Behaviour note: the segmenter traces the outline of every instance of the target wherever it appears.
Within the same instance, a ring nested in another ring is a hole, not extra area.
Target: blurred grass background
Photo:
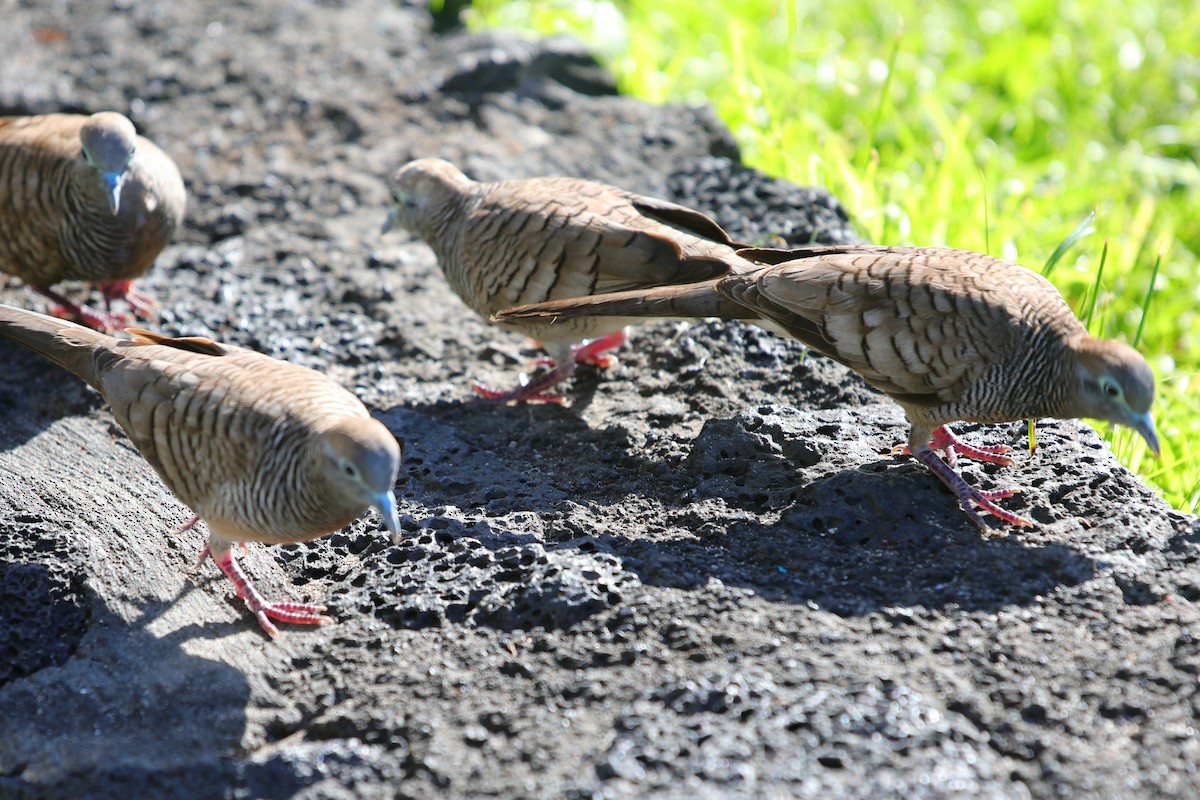
[[[657,103],[712,103],[738,140],[747,164],[798,183],[824,185],[844,202],[861,234],[878,243],[952,246],[985,252],[1045,270],[1094,334],[1134,342],[1150,359],[1159,377],[1156,417],[1163,444],[1162,459],[1155,460],[1136,436],[1124,430],[1104,431],[1118,457],[1180,508],[1194,513],[1200,505],[1200,376],[1200,318],[1200,167],[1200,47],[1200,4],[1187,0],[859,0],[474,0],[463,16],[470,28],[504,27],[535,35],[567,33],[585,40],[615,74],[623,92]],[[1050,256],[1075,230],[1080,235],[1055,265]]]

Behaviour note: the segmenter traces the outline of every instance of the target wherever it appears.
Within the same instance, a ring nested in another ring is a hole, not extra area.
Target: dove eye
[[[352,463],[345,459],[342,459],[339,463],[339,467],[342,473],[348,477],[354,479],[358,479],[359,473],[358,468]]]
[[[1119,385],[1112,379],[1108,377],[1101,378],[1100,384],[1102,391],[1109,397],[1114,399],[1120,397],[1122,393]]]

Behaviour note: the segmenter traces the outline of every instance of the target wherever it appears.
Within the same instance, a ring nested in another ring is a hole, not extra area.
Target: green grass
[[[736,0],[475,0],[468,24],[513,28],[533,33],[571,33],[587,41],[613,70],[623,91],[657,103],[712,103],[738,139],[748,164],[796,182],[826,186],[845,203],[862,235],[876,242],[950,246],[992,253],[1047,272],[1094,334],[1134,342],[1151,360],[1160,379],[1156,413],[1164,453],[1158,461],[1126,430],[1105,431],[1117,455],[1179,508],[1193,512],[1200,506],[1200,318],[1200,264],[1200,54],[1195,44],[1200,8],[1193,0],[894,0]],[[1052,264],[1052,253],[1075,231],[1077,240]]]

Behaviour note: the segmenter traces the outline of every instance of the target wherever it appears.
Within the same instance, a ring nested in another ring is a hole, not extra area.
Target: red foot
[[[513,390],[503,391],[492,389],[478,382],[473,383],[474,392],[490,402],[505,403],[564,403],[565,398],[548,390],[572,375],[577,363],[588,363],[607,369],[617,363],[615,356],[601,354],[606,350],[619,346],[627,340],[626,333],[622,330],[575,346],[571,350],[572,360],[560,365],[552,356],[542,356],[535,361],[535,365],[553,367],[550,371]]]
[[[614,355],[601,355],[605,351],[619,347],[627,341],[627,336],[624,329],[601,337],[587,341],[582,344],[572,348],[572,354],[576,363],[586,363],[595,365],[602,368],[609,368],[618,363]]]
[[[298,624],[324,624],[334,622],[321,614],[327,609],[323,605],[305,604],[288,601],[276,602],[267,601],[253,586],[234,558],[232,553],[227,551],[217,562],[219,567],[234,584],[237,595],[244,600],[265,632],[272,637],[278,636],[279,631],[270,620]]]
[[[193,572],[202,567],[204,563],[211,555],[210,545],[205,543],[193,565],[189,568],[189,572]],[[244,541],[238,543],[243,556],[247,555],[249,549]],[[199,520],[199,517],[195,517],[185,525],[189,527]],[[180,532],[187,529],[186,527],[176,531]]]
[[[206,543],[198,555],[197,559],[189,569],[189,572],[194,572],[203,566],[204,562],[210,557],[211,553],[209,544]]]
[[[113,313],[98,312],[84,305],[74,303],[59,295],[47,291],[37,290],[56,301],[59,305],[51,309],[51,315],[60,318],[78,322],[94,329],[107,333],[113,333],[123,329],[132,321],[128,315]]]
[[[972,487],[927,444],[916,448],[912,455],[928,467],[957,497],[964,511],[975,525],[983,532],[990,532],[990,528],[979,513],[973,508],[972,502],[999,519],[1019,527],[1032,527],[1032,521],[1004,509],[997,505],[992,501],[1012,496],[1020,490],[1015,488],[985,491]]]
[[[582,363],[591,364],[603,369],[609,369],[617,365],[618,361],[617,357],[612,355],[597,355],[581,359],[575,359],[576,363]],[[537,367],[546,367],[553,368],[557,362],[552,356],[544,355],[537,358],[532,361],[532,366]]]
[[[933,432],[932,445],[934,449],[941,450],[946,454],[948,463],[953,467],[956,462],[958,455],[989,463],[994,463],[1010,467],[1015,465],[1015,461],[1006,455],[1012,448],[1005,445],[977,446],[966,443],[959,439],[945,426],[941,426]]]
[[[529,392],[526,387],[505,391],[493,389],[479,382],[474,382],[472,387],[476,394],[486,401],[505,404],[510,402],[519,404],[530,403],[565,403],[566,398],[562,395],[539,391]]]
[[[192,529],[200,520],[199,515],[193,515],[190,519],[175,528],[171,531],[171,535],[179,535]],[[206,543],[199,554],[197,559],[188,570],[193,572],[200,568],[210,555],[209,545]]]
[[[193,515],[190,519],[183,523],[172,531],[172,535],[176,535],[181,534],[190,530],[200,521],[200,517],[197,515]]]
[[[994,445],[978,446],[967,443],[958,438],[945,426],[940,426],[932,433],[931,448],[945,453],[947,463],[951,468],[955,466],[959,455],[980,461],[1010,467],[1015,465],[1015,461],[1005,454],[1012,450],[1008,445]],[[899,445],[891,450],[889,455],[912,454],[909,445]]]
[[[153,298],[134,287],[132,280],[116,280],[96,283],[106,303],[106,308],[110,307],[111,302],[116,299],[123,300],[129,305],[135,315],[145,318],[158,318],[158,304]]]
[[[627,336],[624,330],[617,332],[573,346],[571,350],[572,358],[577,364],[584,363],[607,369],[615,366],[618,362],[616,357],[612,355],[602,355],[603,351],[619,347],[627,341]],[[547,354],[536,358],[533,365],[541,367],[552,367],[556,366],[556,360]],[[539,343],[533,343],[540,347]]]
[[[537,377],[512,391],[501,391],[492,389],[483,384],[477,382],[472,385],[476,393],[490,402],[523,404],[532,402],[551,403],[563,403],[566,399],[560,395],[551,393],[548,390],[567,378],[574,372],[575,363],[571,361]]]
[[[56,307],[51,310],[51,315],[67,320],[79,322],[91,328],[107,333],[114,333],[124,329],[132,320],[128,315],[117,313],[108,313],[95,311],[84,305],[73,303],[65,307],[61,306]]]

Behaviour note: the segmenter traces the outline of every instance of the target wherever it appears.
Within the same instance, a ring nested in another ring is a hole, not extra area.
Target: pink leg
[[[571,376],[574,372],[576,364],[586,363],[607,369],[616,363],[615,357],[602,354],[607,350],[620,346],[628,340],[624,329],[614,333],[588,341],[571,348],[572,359],[569,363],[560,365],[552,356],[544,356],[536,360],[536,365],[554,367],[550,371],[511,391],[503,391],[492,389],[483,384],[476,382],[473,387],[477,394],[489,401],[503,403],[524,403],[531,402],[562,403],[565,399],[561,395],[549,393],[549,389]]]
[[[190,530],[200,521],[200,517],[197,515],[193,515],[189,520],[183,523],[172,531],[173,536],[184,533]]]
[[[325,624],[333,621],[320,613],[326,610],[325,606],[299,603],[289,601],[277,602],[269,602],[258,592],[237,563],[232,553],[226,551],[217,562],[219,567],[234,584],[237,595],[244,600],[265,632],[272,637],[278,636],[278,630],[271,619],[289,623],[304,624]]]
[[[972,487],[928,445],[921,445],[911,454],[929,468],[957,497],[961,506],[971,520],[981,531],[990,532],[989,527],[978,512],[972,507],[972,502],[1001,520],[1019,527],[1030,527],[1034,524],[1029,520],[996,505],[993,501],[1011,496],[1020,490],[1014,488],[990,491],[982,491]]]
[[[158,304],[153,298],[134,287],[132,280],[118,280],[114,281],[99,282],[97,286],[100,290],[106,302],[106,309],[113,299],[120,299],[126,302],[137,316],[145,318],[153,318],[158,316]]]
[[[573,361],[565,365],[559,366],[519,387],[509,391],[503,391],[492,389],[477,381],[473,386],[475,392],[487,401],[499,403],[509,403],[514,402],[520,404],[531,402],[554,403],[564,403],[565,397],[547,391],[574,373],[575,365]]]
[[[190,567],[189,571],[194,571],[200,568],[210,556],[210,545],[206,542],[202,548],[195,563]],[[183,523],[172,531],[172,535],[179,535],[192,529],[200,520],[199,515],[193,515],[190,519]],[[248,551],[247,546],[243,541],[238,543],[244,556]]]
[[[582,344],[571,347],[572,357],[577,364],[582,363],[590,364],[603,368],[610,368],[615,365],[616,361],[615,357],[610,355],[601,355],[603,351],[619,347],[627,341],[627,335],[623,330],[595,339],[586,341]],[[556,363],[555,359],[547,355],[538,358],[534,363],[538,366],[548,366],[553,367]]]
[[[1006,455],[1012,449],[1006,445],[975,446],[962,441],[943,425],[934,430],[931,440],[932,449],[944,452],[947,464],[952,468],[957,465],[957,456],[961,455],[976,460],[1010,467],[1015,465],[1015,461]],[[900,445],[890,450],[889,455],[912,454],[909,445]]]
[[[89,327],[105,332],[115,332],[125,327],[131,321],[126,315],[96,311],[84,305],[73,302],[62,295],[46,287],[31,287],[37,292],[57,303],[58,307],[52,309],[51,314],[60,318],[76,320]]]
[[[202,548],[195,563],[188,569],[191,573],[203,566],[204,562],[209,558],[211,554],[210,546],[207,542]],[[247,555],[248,551],[247,545],[243,542],[239,542],[240,549],[243,556]]]
[[[193,515],[190,519],[183,523],[172,531],[172,535],[179,535],[192,529],[200,520],[199,515]],[[200,568],[210,555],[209,543],[205,543],[194,564],[191,566],[189,571],[194,571]]]
[[[932,433],[932,447],[936,450],[941,450],[947,454],[947,462],[953,467],[958,454],[976,460],[1010,467],[1015,465],[1015,461],[1010,457],[1006,455],[1012,449],[1006,445],[977,446],[964,442],[957,437],[945,426],[941,426]]]
[[[189,569],[189,571],[193,572],[201,568],[206,560],[210,557],[211,553],[209,544],[205,543],[196,560],[193,565]]]
[[[627,336],[624,330],[619,331],[586,342],[572,349],[572,354],[576,363],[588,363],[603,368],[609,368],[616,363],[614,355],[603,355],[604,351],[619,347],[627,341]]]

